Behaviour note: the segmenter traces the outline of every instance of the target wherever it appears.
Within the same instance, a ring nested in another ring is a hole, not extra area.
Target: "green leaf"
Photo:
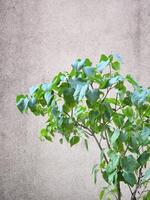
[[[31,108],[35,106],[37,102],[35,97],[32,97],[29,101],[28,106],[29,104],[30,109]]]
[[[45,91],[49,91],[51,89],[52,85],[51,83],[43,83],[42,85],[42,89]]]
[[[73,98],[74,90],[73,88],[66,88],[68,89],[64,89],[63,93],[64,99],[66,103],[69,107],[74,107],[75,103],[74,96]]]
[[[103,190],[100,192],[99,199],[100,200],[102,200],[104,196],[105,192],[105,190]]]
[[[150,96],[150,89],[142,89],[144,88],[136,90],[132,93],[131,97],[132,103],[135,105],[142,105],[147,101],[149,96]]]
[[[117,99],[115,98],[106,98],[105,101],[111,104],[118,105],[120,105],[120,102],[115,100]]]
[[[87,66],[91,66],[92,64],[92,62],[87,58],[85,59],[78,59],[74,62],[72,64],[73,69],[78,70],[76,71],[80,71],[83,67]]]
[[[91,89],[93,90],[88,90],[86,93],[87,100],[88,100],[90,104],[94,104],[99,98],[100,92],[98,89]]]
[[[97,64],[97,69],[100,73],[101,72],[108,66],[110,61],[108,60],[106,61],[101,61],[101,62]]]
[[[120,133],[120,130],[118,129],[116,129],[113,134],[111,138],[111,144],[114,144],[119,137]]]
[[[49,106],[50,103],[52,99],[52,94],[51,93],[47,91],[44,96],[45,99],[48,106]]]
[[[88,83],[79,78],[74,79],[70,80],[71,87],[75,90],[74,94],[73,95],[74,99],[78,101],[82,100],[85,96],[86,92],[88,88]]]
[[[124,178],[125,182],[126,183],[130,185],[132,188],[136,183],[136,178],[134,173],[128,172],[123,172],[123,174],[122,174]]]
[[[114,123],[115,123],[116,126],[120,128],[121,127],[123,126],[124,122],[124,115],[117,113],[119,114],[115,113],[113,114],[113,118],[112,118]]]
[[[145,151],[145,152],[142,153],[137,160],[141,166],[145,165],[149,159],[150,157],[150,153],[149,153]]]
[[[129,118],[132,118],[134,113],[132,107],[128,106],[127,107],[123,109],[123,112],[125,115],[126,116]]]
[[[148,191],[146,195],[146,196],[143,197],[143,200],[150,200],[150,191]]]
[[[26,112],[28,108],[29,99],[27,97],[25,98],[20,98],[18,97],[17,101],[19,98],[19,102],[18,100],[16,104],[17,106],[21,113],[22,112]]]
[[[99,62],[103,61],[107,61],[108,59],[109,58],[105,55],[103,53],[100,57]]]
[[[142,181],[148,181],[150,178],[150,169],[148,169],[145,173],[143,179],[142,177]]]
[[[86,58],[84,64],[84,66],[91,66],[92,64],[92,63],[89,58]]]
[[[149,139],[150,135],[150,128],[148,127],[144,127],[140,135],[139,141],[142,146],[143,146],[147,145],[150,141],[150,137]]]
[[[98,164],[95,164],[92,169],[92,173],[94,177],[94,182],[96,185],[97,179],[97,174],[99,170],[98,169]]]
[[[83,70],[87,77],[88,75],[89,79],[90,77],[94,77],[95,73],[95,71],[94,67],[84,67]]]
[[[138,84],[129,73],[128,75],[127,73],[126,80],[134,86],[138,86]]]
[[[128,155],[130,156],[123,157],[121,161],[121,164],[123,169],[128,172],[134,172],[139,166],[139,164],[132,155]]]
[[[43,136],[46,140],[51,141],[52,141],[52,139],[49,135],[46,129],[43,128],[43,130],[42,128],[40,134],[42,138]]]
[[[120,62],[116,61],[112,63],[112,68],[115,70],[120,70]]]
[[[78,143],[79,143],[80,139],[80,137],[78,136],[73,136],[70,140],[70,145],[72,146]]]
[[[30,95],[33,95],[37,90],[39,86],[37,85],[35,86],[33,86],[29,88],[29,91]]]
[[[60,138],[59,140],[60,144],[63,144],[63,138]]]
[[[88,151],[88,143],[87,139],[84,139],[85,146],[87,151]]]
[[[118,152],[118,154],[113,152],[109,154],[110,161],[109,162],[106,168],[107,173],[110,174],[116,170],[119,164],[120,159],[120,155]]]
[[[109,80],[109,84],[111,85],[121,82],[119,81],[123,81],[123,77],[118,75],[119,76],[116,76],[112,78]]]

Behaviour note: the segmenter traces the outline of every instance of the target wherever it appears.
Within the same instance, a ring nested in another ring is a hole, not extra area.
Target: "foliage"
[[[108,186],[103,189],[100,194],[99,199],[111,199],[115,198],[119,200],[123,197],[119,184],[123,183],[127,185],[131,194],[131,199],[133,200],[141,198],[145,199],[149,199],[150,193],[145,194],[146,188],[150,179],[150,169],[147,168],[150,157],[150,89],[143,87],[129,75],[124,76],[120,74],[120,68],[122,61],[120,55],[101,55],[98,64],[92,65],[91,59],[77,59],[72,65],[72,70],[69,72],[58,73],[50,83],[45,83],[34,86],[29,89],[29,94],[25,95],[18,95],[16,99],[18,109],[24,114],[29,110],[35,115],[47,116],[46,126],[41,131],[40,137],[49,141],[53,141],[56,133],[60,133],[60,144],[65,140],[72,146],[76,145],[83,139],[88,150],[88,142],[90,138],[94,139],[101,153],[99,164],[94,165],[93,170],[94,179],[96,183],[97,173],[100,171]]]

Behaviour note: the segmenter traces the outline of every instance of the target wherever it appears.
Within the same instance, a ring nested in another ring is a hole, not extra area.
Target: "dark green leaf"
[[[141,166],[145,165],[149,159],[150,157],[150,153],[149,153],[145,151],[145,152],[142,153],[137,160]]]
[[[35,106],[37,101],[36,102],[36,98],[34,97],[33,97],[29,100],[28,106],[29,105],[30,108]]]
[[[128,155],[130,156],[127,156],[123,158],[122,157],[121,164],[123,169],[128,172],[134,172],[139,166],[139,164],[132,155]]]
[[[80,137],[78,136],[73,136],[70,140],[70,145],[72,146],[78,143],[79,143],[80,139]]]
[[[123,176],[125,180],[125,182],[131,186],[132,188],[136,183],[136,178],[134,173],[127,172],[123,172]]]
[[[68,88],[63,91],[64,99],[67,105],[70,105],[68,106],[73,107],[75,105],[75,101],[73,96],[74,92],[74,89],[72,88]]]
[[[88,100],[90,104],[94,104],[99,98],[100,92],[98,89],[91,89],[93,90],[88,90],[86,93],[87,100]]]
[[[19,100],[16,104],[18,108],[20,111],[21,112],[26,112],[28,108],[29,99],[27,97],[25,98],[21,98],[19,99],[18,97]]]

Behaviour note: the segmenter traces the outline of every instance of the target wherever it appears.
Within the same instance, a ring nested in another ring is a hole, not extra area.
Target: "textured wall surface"
[[[97,186],[94,185],[91,175],[91,167],[97,162],[98,156],[98,148],[91,142],[89,154],[85,149],[82,143],[75,148],[71,148],[65,145],[60,145],[57,137],[54,143],[40,142],[38,138],[38,133],[44,122],[42,118],[29,115],[21,115],[15,105],[15,97],[17,93],[24,92],[32,85],[39,83],[49,81],[59,70],[68,70],[72,61],[78,57],[89,57],[95,61],[101,53],[107,53],[118,52],[124,57],[123,73],[134,73],[134,77],[146,86],[149,84],[150,70],[150,0],[44,0],[0,0],[0,200],[95,200],[103,183],[100,179]]]

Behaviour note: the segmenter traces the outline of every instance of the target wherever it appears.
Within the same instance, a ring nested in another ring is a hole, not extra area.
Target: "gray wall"
[[[57,136],[53,144],[45,142],[40,142],[38,138],[38,133],[45,120],[39,117],[35,117],[30,114],[26,115],[21,115],[15,105],[15,95],[21,92],[26,92],[30,86],[39,83],[49,81],[58,71],[70,69],[70,63],[78,57],[88,57],[96,61],[101,53],[110,53],[119,52],[124,58],[123,72],[135,74],[133,76],[146,86],[149,84],[150,68],[150,0],[0,0],[0,200],[77,200],[96,200],[99,191],[103,184],[101,178],[95,187],[91,175],[91,167],[97,162],[98,156],[98,150],[92,141],[90,148],[90,152],[87,153],[82,143],[75,148],[71,148],[67,145],[60,145]]]

